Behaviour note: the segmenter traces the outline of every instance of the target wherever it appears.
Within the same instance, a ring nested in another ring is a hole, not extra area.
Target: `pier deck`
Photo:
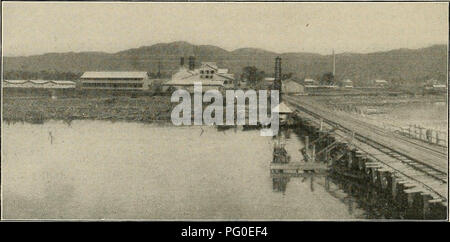
[[[373,169],[382,174],[386,172],[392,175],[397,183],[402,184],[406,188],[405,193],[418,193],[429,198],[429,202],[434,203],[440,203],[447,206],[448,194],[448,156],[447,152],[440,147],[434,147],[430,145],[426,145],[392,133],[377,126],[363,122],[349,116],[339,115],[319,105],[304,100],[300,97],[295,97],[285,96],[284,99],[290,107],[294,108],[304,118],[305,118],[318,127],[322,119],[322,125],[326,125],[329,130],[335,130],[332,134],[333,137],[343,143],[350,143],[357,151],[359,155],[367,159],[365,164],[367,169]],[[349,136],[353,137],[349,142]]]

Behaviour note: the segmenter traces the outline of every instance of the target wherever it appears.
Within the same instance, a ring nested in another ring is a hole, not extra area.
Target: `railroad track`
[[[347,133],[353,132],[355,139],[370,146],[391,157],[428,176],[441,183],[448,183],[447,169],[443,163],[447,163],[447,153],[410,141],[403,137],[394,136],[390,133],[379,127],[374,125],[368,124],[362,121],[346,117],[337,117],[337,115],[329,111],[325,111],[321,108],[314,105],[308,104],[302,101],[292,97],[286,97],[286,101],[293,105],[302,111],[316,118],[321,119],[328,124],[341,130]],[[436,166],[437,161],[430,165],[429,160],[425,161],[421,160],[409,155],[407,151],[394,148],[392,145],[386,145],[386,142],[380,142],[376,140],[382,137],[385,139],[392,139],[393,137],[398,140],[390,140],[394,142],[399,141],[406,143],[416,150],[416,152],[426,152],[427,156],[437,160],[440,166]],[[350,129],[349,127],[331,119],[343,121],[348,124],[352,124]],[[367,135],[371,133],[374,135]],[[365,130],[366,132],[360,132]]]

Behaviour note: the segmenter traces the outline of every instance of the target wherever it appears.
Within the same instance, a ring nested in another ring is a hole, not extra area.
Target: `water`
[[[406,127],[411,124],[413,125],[415,124],[423,126],[428,128],[445,131],[446,133],[448,121],[447,111],[448,109],[446,102],[436,102],[434,103],[410,103],[400,104],[389,108],[387,114],[372,115],[373,118],[377,118],[381,122],[390,122],[402,127]]]
[[[269,170],[269,164],[272,158],[273,141],[271,137],[261,137],[258,130],[242,131],[232,129],[220,131],[213,127],[177,127],[166,125],[95,121],[74,121],[70,125],[57,121],[51,121],[44,124],[3,124],[3,156],[2,167],[3,217],[9,219],[188,219],[347,219],[364,218],[364,211],[356,207],[349,209],[349,198],[335,185],[332,193],[325,191],[323,178],[318,177],[313,180],[313,190],[309,178],[287,178],[283,184],[274,185]],[[302,158],[299,150],[303,145],[296,133],[291,133],[287,143],[287,150],[294,161]]]

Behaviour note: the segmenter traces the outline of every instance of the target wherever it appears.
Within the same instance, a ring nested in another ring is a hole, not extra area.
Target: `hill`
[[[313,78],[319,78],[323,73],[332,71],[332,56],[309,53],[279,53],[253,48],[244,48],[228,51],[219,47],[210,45],[193,45],[187,42],[179,41],[170,43],[163,43],[126,50],[115,53],[94,52],[66,53],[51,53],[22,57],[4,57],[4,72],[22,70],[23,71],[36,72],[44,71],[73,72],[80,73],[86,71],[121,70],[136,70],[154,73],[158,72],[158,63],[161,63],[161,71],[169,75],[178,69],[180,56],[196,55],[197,65],[202,61],[215,61],[220,67],[229,68],[231,72],[239,74],[244,66],[251,65],[263,70],[269,75],[273,74],[274,64],[274,58],[279,55],[282,59],[282,66],[284,74],[291,72],[298,78],[308,77]],[[356,83],[376,78],[390,80],[420,81],[433,78],[446,82],[447,70],[447,45],[435,45],[426,48],[416,49],[399,49],[390,51],[365,54],[351,53],[336,54],[336,70],[338,79],[353,79]]]

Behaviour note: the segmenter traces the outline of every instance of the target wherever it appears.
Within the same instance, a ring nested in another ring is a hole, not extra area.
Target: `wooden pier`
[[[405,212],[412,210],[416,211],[420,208],[421,219],[434,218],[447,219],[448,188],[447,159],[448,155],[435,148],[427,146],[422,146],[403,137],[396,136],[390,132],[373,125],[367,124],[349,117],[342,117],[313,104],[304,102],[299,98],[286,96],[284,99],[292,109],[296,110],[297,118],[303,127],[309,131],[310,136],[305,142],[307,151],[312,148],[316,149],[320,147],[320,151],[314,153],[314,162],[317,158],[320,162],[300,164],[271,165],[271,168],[279,168],[284,171],[302,172],[308,169],[313,169],[311,165],[323,164],[328,170],[330,166],[338,168],[341,175],[352,179],[365,179],[375,187],[379,192],[391,194],[390,200],[395,203],[405,204]],[[310,138],[314,142],[309,143]]]

